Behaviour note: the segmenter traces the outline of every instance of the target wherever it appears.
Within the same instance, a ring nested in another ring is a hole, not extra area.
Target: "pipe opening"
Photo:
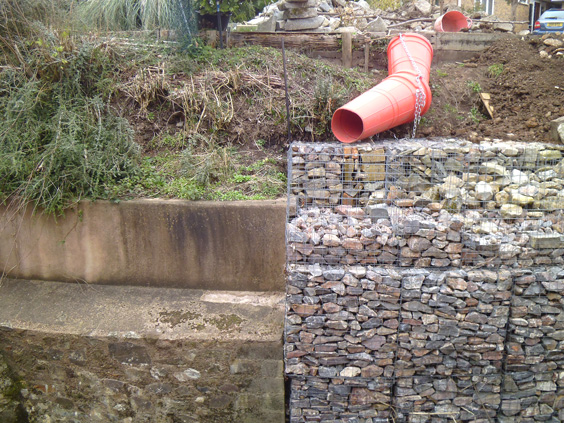
[[[357,113],[344,109],[338,109],[334,114],[332,120],[332,131],[339,141],[347,143],[353,142],[359,139],[364,130],[364,126],[362,118]]]

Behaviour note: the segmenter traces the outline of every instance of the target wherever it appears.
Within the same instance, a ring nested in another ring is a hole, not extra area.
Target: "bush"
[[[37,70],[29,77],[14,69],[9,68],[0,74],[0,200],[11,196],[20,203],[33,202],[49,213],[59,213],[71,203],[83,197],[104,197],[106,188],[137,170],[138,147],[133,141],[133,132],[125,120],[114,115],[101,97],[83,83],[93,72],[98,71],[96,48],[92,46],[83,46],[79,51],[67,54],[57,79],[50,73]]]

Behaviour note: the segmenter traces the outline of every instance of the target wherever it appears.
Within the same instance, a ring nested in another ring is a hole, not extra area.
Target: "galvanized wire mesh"
[[[459,267],[465,265],[496,266],[503,265],[546,265],[563,263],[560,249],[564,248],[564,226],[562,212],[564,205],[564,163],[562,159],[563,147],[532,144],[479,145],[453,142],[433,143],[426,142],[410,143],[391,141],[376,145],[292,144],[289,157],[290,197],[296,206],[296,216],[289,221],[289,263],[306,263],[347,264],[352,262],[422,267]],[[296,232],[312,234],[307,240],[291,238]],[[313,225],[306,231],[294,231],[295,226]],[[332,223],[332,228],[320,225],[319,221]]]
[[[285,331],[285,373],[291,379],[290,422],[326,421],[371,423],[382,422],[456,422],[562,421],[564,417],[564,285],[562,208],[564,196],[564,147],[538,144],[473,144],[453,141],[443,142],[392,141],[357,146],[295,143],[289,150],[289,209],[287,229],[287,305]]]

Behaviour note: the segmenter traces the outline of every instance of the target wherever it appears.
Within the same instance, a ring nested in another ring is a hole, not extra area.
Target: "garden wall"
[[[45,216],[31,207],[15,209],[0,206],[0,273],[14,278],[65,281],[79,281],[97,284],[250,291],[282,291],[284,283],[284,218],[286,210],[286,202],[270,201],[223,202],[194,202],[181,200],[144,199],[117,203],[105,201],[83,201],[62,216]]]
[[[285,373],[291,379],[290,422],[325,421],[352,422],[527,422],[564,420],[564,236],[562,209],[564,205],[564,146],[497,142],[478,145],[454,140],[435,141],[393,141],[352,145],[293,143],[289,154],[292,201],[297,203],[297,212],[287,223],[287,304],[285,334]]]
[[[174,289],[158,287],[134,287],[4,279],[0,283],[0,423],[92,422],[149,423],[245,423],[284,422],[285,415],[283,367],[281,338],[284,314],[282,293]]]

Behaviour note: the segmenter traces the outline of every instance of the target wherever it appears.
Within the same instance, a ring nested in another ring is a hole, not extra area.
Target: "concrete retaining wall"
[[[286,203],[272,201],[219,203],[166,200],[138,200],[115,204],[107,202],[83,202],[75,209],[58,218],[32,214],[32,210],[14,211],[0,206],[0,272],[14,278],[72,281],[102,284],[258,291],[282,291],[284,284],[284,227]]]

